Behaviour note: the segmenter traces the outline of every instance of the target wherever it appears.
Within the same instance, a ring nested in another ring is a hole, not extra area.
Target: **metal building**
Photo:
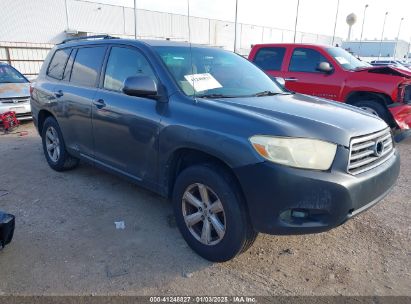
[[[342,47],[348,50],[358,56],[362,58],[389,58],[402,60],[407,58],[407,54],[409,53],[410,45],[408,42],[401,40],[385,40],[381,41],[377,40],[366,40],[361,42],[359,41],[349,41],[343,42]]]
[[[104,4],[82,0],[38,0],[34,1],[20,0],[1,0],[0,52],[0,61],[7,61],[27,75],[35,75],[48,49],[70,36],[81,36],[99,34],[108,34],[120,37],[134,38],[134,8]],[[137,9],[137,38],[156,39],[166,39],[184,41],[188,41],[188,16],[175,14]],[[234,22],[221,20],[194,17],[190,17],[191,39],[193,43],[216,46],[230,50],[234,49]],[[247,55],[253,44],[267,42],[293,42],[294,32],[290,30],[238,23],[237,50],[241,55]],[[297,32],[296,42],[311,43],[331,44],[333,37],[301,32]],[[335,42],[341,44],[341,38],[336,38]]]

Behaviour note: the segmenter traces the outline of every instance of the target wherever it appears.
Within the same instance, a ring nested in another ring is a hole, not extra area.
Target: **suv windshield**
[[[338,47],[331,47],[333,48],[328,48],[327,51],[344,69],[349,70],[354,70],[359,68],[368,67],[372,65],[358,59],[345,50]]]
[[[0,83],[24,83],[28,82],[26,78],[16,70],[13,68],[7,65],[0,65]]]
[[[239,55],[226,51],[218,49],[194,47],[190,47],[168,46],[153,47],[160,56],[175,80],[184,93],[189,96],[193,96],[217,98],[231,97],[254,96],[265,92],[264,96],[285,93],[281,88],[262,71],[253,64]]]

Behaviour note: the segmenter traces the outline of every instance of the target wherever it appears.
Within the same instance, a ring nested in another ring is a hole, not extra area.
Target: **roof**
[[[329,48],[333,46],[320,44],[304,43],[261,43],[263,44],[258,44],[254,45],[254,47],[259,46],[257,47],[272,46],[279,46],[288,47],[292,46],[305,47],[314,47],[325,48]]]
[[[101,35],[101,36],[78,37],[80,39],[68,39],[59,44],[60,47],[78,45],[96,44],[115,43],[124,43],[132,45],[139,45],[144,44],[155,47],[160,46],[167,46],[186,47],[191,46],[189,42],[174,41],[168,40],[156,40],[144,39],[140,40],[119,38]],[[202,45],[192,44],[193,47],[208,47]]]

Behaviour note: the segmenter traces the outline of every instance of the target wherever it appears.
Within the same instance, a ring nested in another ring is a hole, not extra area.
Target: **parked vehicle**
[[[31,100],[34,122],[42,138],[45,158],[52,169],[62,171],[74,168],[80,159],[117,174],[172,200],[177,224],[184,238],[194,251],[210,261],[226,261],[249,248],[259,232],[271,234],[297,234],[322,232],[333,228],[374,205],[386,195],[394,184],[399,174],[399,154],[394,145],[389,127],[384,121],[359,109],[322,99],[287,92],[270,79],[266,74],[241,56],[223,50],[168,41],[143,41],[114,39],[104,35],[103,39],[87,39],[68,41],[56,46],[46,58],[36,82],[32,84]]]
[[[285,87],[292,91],[325,98],[347,103],[361,108],[384,119],[390,127],[402,130],[409,130],[411,126],[411,71],[393,66],[374,67],[365,62],[359,60],[341,48],[317,45],[303,44],[261,44],[254,46],[249,56],[249,60],[253,62],[272,77],[281,77],[285,79]]]
[[[20,120],[24,120],[31,119],[30,96],[29,90],[30,84],[26,77],[25,77],[18,71],[14,68],[8,64],[0,62],[0,114],[7,112],[12,111],[16,113],[16,117]]]
[[[395,66],[401,68],[408,68],[404,63],[398,60],[374,60],[369,63],[373,66],[391,66],[389,65]]]

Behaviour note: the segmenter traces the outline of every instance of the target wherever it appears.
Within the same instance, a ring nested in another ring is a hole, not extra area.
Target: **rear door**
[[[283,77],[284,73],[282,71],[282,67],[284,59],[286,52],[286,47],[261,47],[257,52],[253,59],[253,63],[259,67],[264,71],[271,77]]]
[[[100,88],[95,97],[95,102],[92,108],[93,118],[93,134],[95,146],[95,160],[99,164],[126,175],[138,181],[143,181],[147,183],[155,183],[156,177],[158,135],[160,120],[159,105],[156,100],[144,97],[128,96],[122,92],[124,82],[129,76],[145,75],[149,76],[158,84],[158,79],[147,58],[139,49],[129,46],[116,45],[111,47],[102,78],[100,84]]]
[[[284,76],[286,83],[286,88],[292,91],[305,94],[312,95],[329,99],[336,99],[338,98],[342,80],[337,75],[336,70],[336,66],[319,51],[314,49],[301,47],[297,47],[292,50],[290,61]],[[320,62],[327,62],[334,68],[334,72],[328,73],[321,72],[317,69]]]
[[[55,95],[58,100],[59,110],[60,115],[59,120],[67,148],[73,153],[85,156],[93,156],[93,150],[92,127],[91,117],[92,105],[94,98],[103,61],[107,47],[102,45],[96,45],[94,46],[86,46],[73,49],[69,59],[64,73],[63,80],[57,83],[54,89]]]

